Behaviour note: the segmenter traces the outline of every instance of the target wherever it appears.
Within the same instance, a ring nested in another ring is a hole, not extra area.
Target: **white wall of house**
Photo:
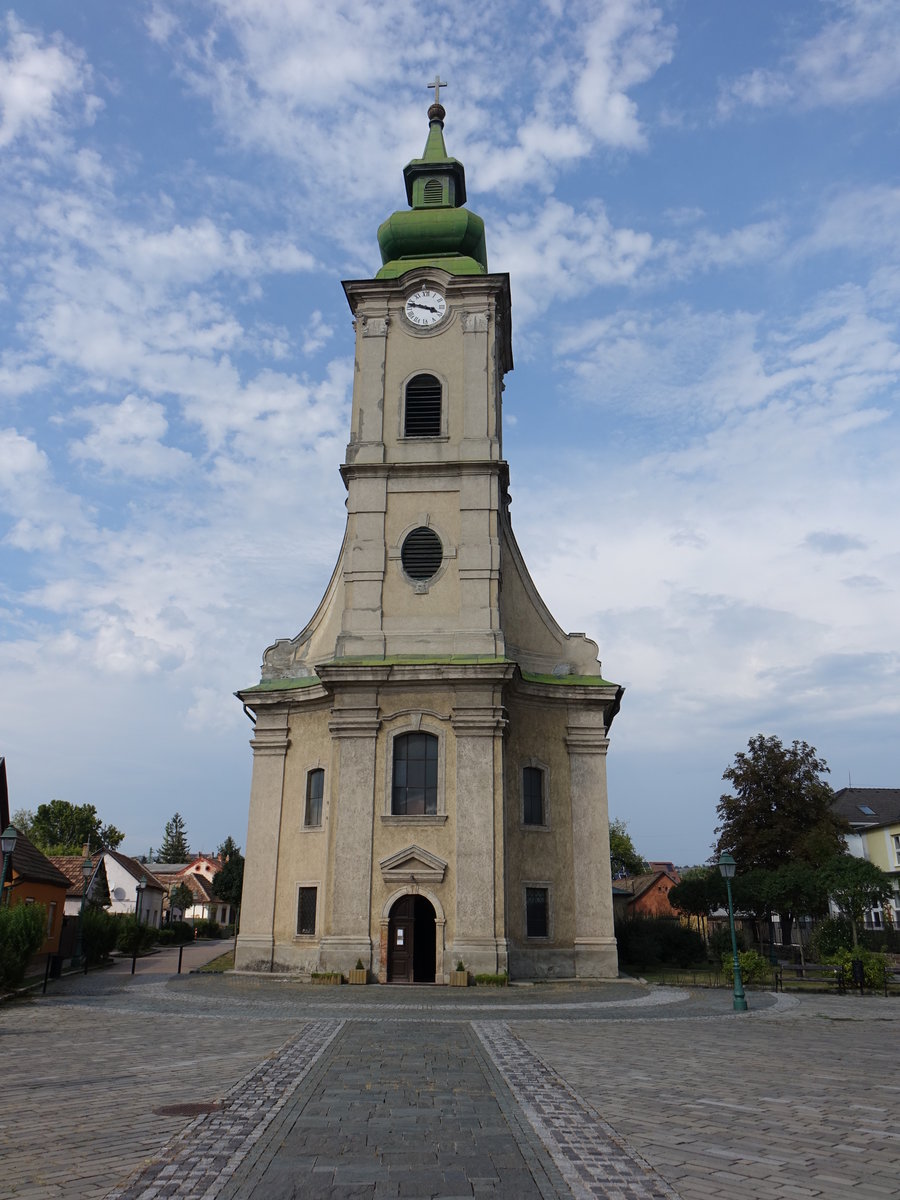
[[[140,876],[136,877],[113,856],[106,853],[104,860],[110,896],[109,912],[135,915],[137,903],[137,886]],[[148,884],[141,899],[140,908],[140,919],[146,924],[159,927],[161,922],[163,891]]]

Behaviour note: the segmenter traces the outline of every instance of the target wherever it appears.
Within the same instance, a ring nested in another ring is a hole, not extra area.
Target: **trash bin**
[[[857,986],[862,994],[865,982],[864,965],[862,959],[854,958],[851,963],[852,982],[855,989]]]

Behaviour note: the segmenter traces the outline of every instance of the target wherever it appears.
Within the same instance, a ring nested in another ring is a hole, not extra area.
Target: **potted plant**
[[[350,984],[367,984],[367,972],[361,959],[358,958],[355,967],[348,972],[348,980]]]
[[[468,987],[468,973],[462,960],[458,960],[455,970],[450,973],[450,986],[464,987]]]

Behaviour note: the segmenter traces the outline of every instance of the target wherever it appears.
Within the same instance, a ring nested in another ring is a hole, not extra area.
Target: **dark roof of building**
[[[148,887],[165,892],[167,886],[151,872],[147,865],[142,863],[138,860],[106,847],[100,854],[105,854],[110,856],[130,873],[137,881],[144,875]]]
[[[657,870],[644,874],[614,879],[614,887],[636,898],[640,896],[656,883],[661,877],[665,876],[672,879],[668,872],[661,870]]]
[[[17,838],[14,851],[11,856],[12,875],[28,882],[41,883],[65,887],[68,892],[69,878],[61,871],[39,850],[35,847],[24,833],[17,829]]]
[[[875,828],[900,822],[900,788],[859,788],[847,787],[835,792],[832,804],[833,810],[848,821],[855,829],[868,828]]]
[[[81,897],[83,886],[83,879],[81,870],[84,859],[84,855],[49,856],[50,861],[67,877],[70,886],[67,895]],[[92,859],[92,877],[96,872],[96,860]]]
[[[211,889],[211,883],[201,875],[192,873],[184,876],[180,882],[185,883],[189,888],[196,901],[203,903],[207,903],[211,901],[218,901]]]

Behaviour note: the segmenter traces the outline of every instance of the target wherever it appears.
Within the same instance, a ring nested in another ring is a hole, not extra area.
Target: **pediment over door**
[[[447,862],[416,845],[412,845],[380,861],[379,866],[384,880],[391,883],[428,882],[435,883],[442,882],[447,868]]]

